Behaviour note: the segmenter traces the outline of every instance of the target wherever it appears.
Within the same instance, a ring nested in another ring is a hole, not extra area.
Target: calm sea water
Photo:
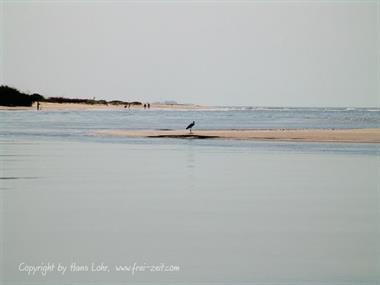
[[[33,111],[4,111],[0,113],[0,136],[14,137],[26,136],[43,137],[43,138],[56,136],[63,137],[83,136],[90,130],[99,129],[183,129],[190,121],[196,120],[196,128],[203,129],[239,129],[256,128],[260,129],[275,128],[380,128],[380,108],[363,109],[359,108],[277,108],[226,108],[211,109],[207,111],[143,111],[139,110],[101,111],[43,111],[39,112]]]
[[[380,284],[380,178],[379,144],[296,143],[219,140],[189,140],[106,138],[91,135],[91,131],[98,129],[156,129],[181,128],[194,119],[200,128],[343,128],[380,127],[380,109],[258,109],[225,108],[206,111],[0,111],[0,194],[1,202],[0,237],[2,241],[0,284],[288,284]],[[49,264],[69,266],[64,274],[56,271],[29,275],[24,271],[28,266]],[[134,266],[164,265],[166,269],[180,269],[167,272],[136,271],[117,271],[116,266]],[[104,272],[91,272],[92,263],[99,265],[103,262],[109,268]],[[75,268],[88,266],[89,271],[74,271],[70,266],[74,264]]]

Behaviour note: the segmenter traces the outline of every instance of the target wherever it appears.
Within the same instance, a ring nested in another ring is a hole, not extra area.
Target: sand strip
[[[107,104],[109,105],[99,104],[95,104],[71,103],[58,103],[40,102],[40,111],[44,111],[49,110],[49,111],[60,110],[126,110],[124,111],[133,110],[140,110],[144,109],[142,105],[132,105],[129,109],[124,107],[124,105],[115,105]],[[204,110],[210,107],[205,106],[190,104],[164,104],[152,103],[149,109],[156,110],[161,110],[159,109],[168,110]],[[36,102],[30,107],[12,107],[0,106],[0,111],[3,110],[11,111],[12,110],[36,110]]]
[[[192,134],[185,130],[99,130],[94,132],[95,135],[106,136],[129,137],[165,138],[178,138],[183,139],[187,138],[198,139],[228,139],[251,140],[269,140],[315,142],[341,142],[364,143],[380,143],[380,128],[375,128],[371,129],[279,129],[257,130],[194,130]]]

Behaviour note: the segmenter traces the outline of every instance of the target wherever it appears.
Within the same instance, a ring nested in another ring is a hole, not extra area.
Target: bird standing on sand
[[[188,128],[190,131],[191,134],[192,132],[192,128],[194,127],[195,123],[195,121],[194,121],[186,127],[186,131]]]

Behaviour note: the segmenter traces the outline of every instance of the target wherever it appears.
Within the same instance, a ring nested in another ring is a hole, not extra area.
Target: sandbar
[[[195,130],[191,133],[185,130],[98,130],[91,134],[101,136],[132,137],[159,138],[194,139],[226,139],[249,140],[291,141],[310,142],[335,142],[358,143],[380,143],[380,128],[365,128],[361,129],[264,129],[236,129],[202,130]]]

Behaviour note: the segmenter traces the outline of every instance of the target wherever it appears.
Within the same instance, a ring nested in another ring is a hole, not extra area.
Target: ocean
[[[321,284],[326,285],[349,284],[380,284],[380,278],[380,163],[379,144],[277,142],[261,141],[129,138],[95,136],[93,131],[104,129],[182,129],[194,119],[196,129],[345,128],[380,128],[380,108],[275,108],[219,107],[206,110],[159,110],[23,111],[0,111],[0,188],[1,210],[0,228],[1,248],[0,284],[218,284]]]

